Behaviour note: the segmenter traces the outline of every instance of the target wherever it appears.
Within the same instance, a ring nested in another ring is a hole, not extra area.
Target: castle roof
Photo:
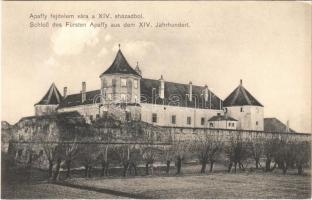
[[[259,106],[263,107],[264,106],[244,88],[241,81],[240,85],[224,100],[223,105],[224,107],[233,106],[241,106],[246,105]]]
[[[61,103],[60,102],[59,108],[66,107],[78,106],[80,105],[87,104],[98,103],[100,102],[100,98],[97,98],[95,97],[100,95],[100,90],[92,90],[94,91],[90,91],[86,92],[86,99],[82,104],[82,97],[81,93],[79,93],[68,95],[64,99]]]
[[[239,121],[231,117],[223,115],[219,115],[211,117],[208,121]]]
[[[264,118],[264,131],[269,132],[286,132],[287,130],[287,125],[286,125],[276,118]],[[295,133],[295,131],[289,128],[289,132]]]
[[[189,101],[189,84],[185,84],[170,82],[165,81],[164,94],[165,99],[164,102],[161,98],[157,98],[159,93],[160,85],[160,81],[158,80],[148,79],[142,78],[140,83],[141,89],[141,103],[152,103],[153,100],[155,104],[159,104],[187,107],[193,107],[207,109],[211,108],[212,109],[220,109],[220,103],[222,105],[222,100],[209,90],[207,91],[210,96],[206,102],[204,96],[203,94],[206,87],[200,86],[192,85],[192,94],[195,98],[191,101]],[[211,101],[209,100],[211,96]],[[196,105],[194,104],[196,100]]]
[[[62,100],[62,96],[61,94],[54,83],[52,83],[52,84],[47,92],[39,102],[34,105],[55,105],[60,104],[60,103]]]
[[[113,62],[109,68],[100,75],[100,77],[104,75],[105,74],[130,74],[138,76],[142,76],[136,72],[128,63],[126,59],[122,53],[120,49],[119,49],[115,58]]]
[[[195,107],[195,98],[196,100],[196,108],[210,109],[220,109],[220,102],[222,104],[222,100],[209,90],[209,95],[211,95],[211,108],[210,105],[209,100],[205,102],[204,99],[203,92],[206,88],[201,86],[192,85],[192,95],[196,96],[193,101],[189,101],[187,94],[189,93],[189,84],[184,84],[169,82],[165,82],[165,98],[164,102],[159,97],[155,98],[159,93],[160,80],[146,79],[142,78],[140,82],[141,94],[141,103],[151,103],[153,102],[160,105],[168,105],[186,107]],[[61,103],[60,102],[59,108],[70,107],[88,104],[96,103],[100,103],[100,98],[96,98],[97,95],[100,95],[100,90],[95,90],[86,92],[86,101],[82,103],[81,100],[81,93],[67,95]],[[153,99],[152,96],[152,91],[154,91],[153,94]],[[94,103],[94,98],[96,100]]]

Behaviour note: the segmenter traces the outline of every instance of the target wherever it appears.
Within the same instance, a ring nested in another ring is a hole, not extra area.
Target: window
[[[191,117],[187,117],[187,124],[190,125],[191,123]]]
[[[154,113],[152,115],[152,121],[153,123],[157,123],[157,115],[158,114]]]
[[[127,79],[123,78],[121,78],[121,87],[126,87],[127,85]]]
[[[121,94],[121,100],[124,101],[126,100],[126,94]]]
[[[231,127],[232,123],[231,124],[229,121],[228,126]]]
[[[107,100],[112,100],[112,94],[107,94]]]
[[[256,121],[256,125],[258,125],[258,121]]]
[[[138,101],[137,95],[134,95],[134,102],[137,103]]]
[[[134,80],[134,88],[137,89],[138,87],[138,80]]]
[[[240,110],[240,112],[243,112],[243,107],[241,107]]]
[[[93,117],[94,116],[90,115],[90,121],[93,121]]]
[[[176,124],[176,115],[172,115],[172,119],[171,120],[172,124]]]
[[[210,127],[214,127],[213,123],[210,123],[209,125]]]
[[[203,116],[201,119],[201,125],[205,125],[205,118]]]

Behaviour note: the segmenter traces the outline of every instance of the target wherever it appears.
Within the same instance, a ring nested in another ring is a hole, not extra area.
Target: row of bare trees
[[[169,174],[173,161],[177,175],[182,173],[182,165],[187,161],[198,161],[201,165],[200,173],[206,173],[207,164],[209,167],[209,171],[212,172],[216,162],[225,164],[228,168],[228,172],[237,171],[237,169],[244,170],[251,166],[257,169],[260,168],[267,172],[272,171],[277,168],[281,169],[285,175],[289,168],[297,168],[299,174],[303,174],[303,168],[310,165],[311,146],[309,142],[303,141],[298,141],[288,135],[280,135],[249,137],[243,137],[239,132],[235,132],[229,135],[208,130],[201,134],[195,134],[193,139],[186,140],[176,137],[171,141],[170,145],[158,145],[159,131],[166,135],[170,135],[163,130],[148,124],[137,121],[123,124],[110,118],[101,118],[91,125],[76,120],[71,118],[61,118],[58,122],[59,131],[55,132],[53,129],[45,134],[37,134],[45,156],[48,163],[48,174],[51,179],[56,180],[59,178],[61,168],[66,171],[65,177],[70,179],[73,168],[84,167],[86,177],[90,177],[94,168],[101,168],[101,176],[108,176],[110,169],[114,166],[121,166],[123,176],[134,175],[138,175],[138,166],[145,165],[145,174],[154,174],[154,166],[156,162],[164,164],[166,173]],[[117,134],[122,135],[118,139]],[[118,128],[120,132],[115,132]]]
[[[94,167],[101,167],[101,176],[108,176],[110,167],[120,165],[123,169],[122,176],[128,176],[130,174],[137,175],[138,165],[145,165],[145,175],[154,174],[154,165],[156,162],[164,164],[166,173],[169,174],[171,163],[175,161],[176,174],[182,174],[182,164],[187,160],[197,160],[201,165],[200,173],[206,173],[206,167],[209,163],[209,172],[212,172],[215,163],[220,162],[227,165],[229,173],[233,171],[236,173],[237,169],[244,170],[248,168],[260,168],[267,172],[273,171],[274,169],[279,168],[286,174],[289,168],[297,168],[299,174],[303,174],[304,167],[310,165],[311,148],[309,142],[303,141],[297,141],[288,137],[267,137],[243,138],[239,133],[226,138],[220,134],[215,134],[208,133],[201,135],[197,135],[194,140],[176,140],[170,145],[159,146],[152,143],[140,144],[109,144],[77,143],[79,142],[54,144],[48,143],[44,144],[44,149],[49,165],[48,175],[55,180],[58,179],[60,168],[66,169],[66,177],[70,178],[72,165],[75,161],[75,166],[84,166],[85,170],[85,177],[91,177],[91,172]]]

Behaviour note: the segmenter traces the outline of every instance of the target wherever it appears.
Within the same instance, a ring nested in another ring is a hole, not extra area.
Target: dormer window
[[[241,107],[240,110],[240,112],[243,112],[243,107]]]
[[[127,85],[127,79],[123,78],[121,78],[121,87],[126,87]]]

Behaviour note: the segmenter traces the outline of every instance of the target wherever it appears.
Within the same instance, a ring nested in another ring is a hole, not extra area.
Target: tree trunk
[[[53,174],[53,162],[51,161],[49,161],[48,175],[48,178],[51,178]]]
[[[214,161],[210,161],[210,172],[212,172],[214,163]]]
[[[59,174],[61,165],[61,161],[59,158],[57,161],[56,169],[54,174],[53,181],[59,180]]]
[[[127,176],[128,166],[129,168],[129,163],[125,163],[124,165],[123,163],[124,168],[123,172],[123,176],[126,177]]]
[[[176,174],[180,174],[181,173],[182,161],[182,160],[179,156],[177,159],[177,170]]]
[[[66,163],[67,170],[66,177],[66,178],[70,178],[71,176],[71,160],[68,160]]]
[[[282,171],[283,169],[283,174],[286,175],[288,166],[287,165],[283,165]]]
[[[229,164],[228,171],[230,174],[232,167],[233,163],[231,162]]]
[[[88,177],[91,178],[92,176],[92,166],[89,166],[88,171]]]
[[[270,171],[271,159],[267,158],[266,162],[265,171],[268,172]]]
[[[255,159],[256,165],[256,169],[258,169],[259,165],[259,158],[257,158]]]
[[[135,163],[133,163],[132,166],[134,170],[134,175],[137,176],[137,168]]]
[[[106,176],[109,176],[109,162],[106,162],[105,173]]]
[[[303,173],[303,168],[301,164],[300,164],[297,166],[298,170],[298,175],[302,175]]]
[[[154,167],[152,162],[151,165],[151,175],[154,175]]]
[[[206,161],[203,161],[202,164],[201,171],[199,172],[204,173],[205,173],[206,169],[206,163],[207,165]]]
[[[170,169],[170,165],[171,161],[169,160],[167,160],[167,161],[166,165],[167,163],[166,170],[166,174],[169,174]]]
[[[146,163],[145,168],[146,175],[149,175],[149,165],[150,164]]]
[[[87,165],[85,165],[85,175],[86,179],[88,176],[88,172],[89,166]]]
[[[102,168],[100,176],[103,177],[105,174],[106,167],[105,162],[102,162],[101,164]]]

